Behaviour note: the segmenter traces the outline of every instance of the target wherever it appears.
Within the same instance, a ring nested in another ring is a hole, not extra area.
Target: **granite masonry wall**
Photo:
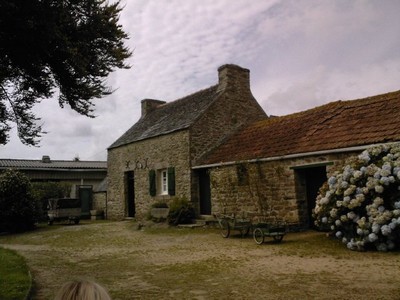
[[[108,181],[107,204],[107,214],[109,219],[122,219],[128,216],[128,210],[127,201],[134,201],[135,207],[135,218],[139,219],[145,219],[149,211],[152,204],[159,201],[164,201],[168,203],[172,197],[168,195],[159,195],[152,197],[149,193],[149,170],[155,170],[155,171],[171,167],[175,167],[175,185],[176,193],[175,197],[185,197],[190,200],[191,171],[189,164],[189,137],[187,129],[166,135],[137,142],[127,145],[112,149],[108,151]],[[132,171],[134,175],[134,199],[127,199],[127,172]]]
[[[218,88],[219,94],[217,98],[207,110],[190,128],[191,158],[193,166],[197,164],[197,160],[210,150],[219,145],[222,140],[242,126],[249,123],[266,117],[265,113],[251,93],[250,86],[249,70],[233,65],[225,65],[218,68],[219,80]]]
[[[230,213],[263,215],[272,219],[276,218],[284,220],[291,224],[301,227],[310,227],[310,222],[308,212],[305,183],[305,179],[300,171],[308,168],[326,165],[327,178],[331,171],[343,162],[343,160],[354,153],[338,154],[325,155],[294,159],[286,159],[262,162],[250,163],[241,163],[234,165],[217,167],[210,169],[210,176],[212,211],[214,213],[223,212]]]

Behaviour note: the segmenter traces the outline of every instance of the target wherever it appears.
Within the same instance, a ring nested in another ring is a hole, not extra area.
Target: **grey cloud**
[[[123,26],[130,36],[128,43],[134,54],[130,61],[132,68],[128,70],[118,70],[110,76],[107,83],[117,89],[114,94],[96,102],[96,119],[86,119],[67,109],[61,110],[55,101],[44,101],[35,110],[42,116],[45,128],[50,133],[42,138],[41,148],[24,147],[14,135],[10,144],[0,147],[2,157],[40,157],[44,154],[60,159],[71,159],[78,153],[82,159],[105,159],[107,147],[140,118],[140,99],[153,98],[170,101],[217,83],[217,68],[224,63],[235,63],[250,69],[253,94],[268,114],[283,115],[339,99],[352,99],[400,89],[397,82],[400,75],[400,36],[397,30],[400,26],[400,19],[397,15],[400,10],[400,1],[328,1],[306,0],[286,1],[210,0],[198,1],[176,0],[167,1],[147,0],[126,0],[120,19]]]

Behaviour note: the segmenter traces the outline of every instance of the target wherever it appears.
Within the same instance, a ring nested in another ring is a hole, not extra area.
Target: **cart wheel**
[[[227,238],[229,237],[230,233],[230,227],[228,221],[223,219],[223,221],[222,219],[220,223],[221,229],[221,233],[222,237]]]
[[[253,237],[255,241],[258,245],[261,245],[264,241],[264,235],[263,231],[259,228],[256,228],[253,233]]]
[[[274,241],[277,242],[281,242],[283,238],[283,235],[275,235],[277,236],[273,236]]]

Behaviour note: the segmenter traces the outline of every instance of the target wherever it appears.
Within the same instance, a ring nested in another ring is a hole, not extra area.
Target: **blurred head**
[[[111,300],[111,298],[107,292],[102,286],[95,282],[87,280],[76,280],[65,283],[62,287],[58,292],[54,300]]]

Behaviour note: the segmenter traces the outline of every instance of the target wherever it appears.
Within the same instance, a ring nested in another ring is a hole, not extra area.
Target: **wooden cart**
[[[217,218],[220,228],[221,235],[225,238],[228,238],[230,235],[232,230],[236,230],[239,231],[242,237],[247,235],[250,231],[252,224],[251,219],[245,217],[244,214],[240,217],[238,217],[234,214],[229,215],[227,214],[216,214],[215,217]]]
[[[253,237],[256,243],[260,245],[264,242],[266,236],[267,237],[272,237],[274,241],[279,242],[281,242],[284,236],[287,232],[287,223],[283,221],[272,221],[268,222],[266,221],[262,221],[253,225]]]

